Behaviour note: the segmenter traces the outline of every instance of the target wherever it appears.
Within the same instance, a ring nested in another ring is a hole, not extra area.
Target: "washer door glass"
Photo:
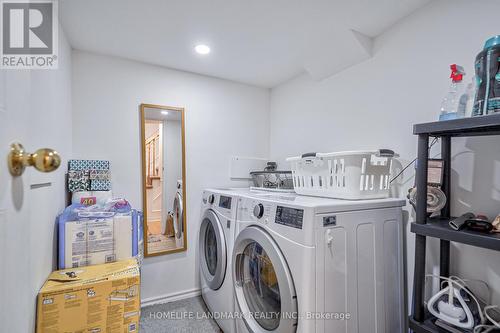
[[[205,258],[207,267],[211,275],[215,275],[217,266],[217,262],[218,258],[217,253],[217,240],[216,236],[215,231],[212,224],[208,223],[207,229],[205,233]]]
[[[274,267],[269,257],[260,244],[256,242],[251,242],[245,249],[243,253],[245,259],[243,264],[242,271],[244,278],[242,285],[244,295],[249,308],[250,312],[256,314],[255,319],[262,328],[271,331],[276,329],[280,323],[281,302],[279,285]]]
[[[290,333],[296,332],[298,319],[297,300],[293,280],[285,258],[277,244],[268,232],[257,226],[251,226],[242,230],[236,239],[233,254],[233,275],[235,283],[235,292],[237,304],[245,324],[250,332],[258,333],[263,332]]]
[[[227,250],[224,231],[217,215],[213,210],[209,209],[203,214],[200,230],[199,239],[200,269],[207,284],[210,289],[215,290],[220,288],[225,278],[227,263]]]

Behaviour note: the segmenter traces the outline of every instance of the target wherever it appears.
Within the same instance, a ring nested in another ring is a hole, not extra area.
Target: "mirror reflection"
[[[145,245],[145,255],[149,256],[182,251],[186,249],[186,239],[184,201],[185,196],[184,155],[184,124],[183,109],[154,105],[142,104],[141,108],[143,160],[143,185]]]

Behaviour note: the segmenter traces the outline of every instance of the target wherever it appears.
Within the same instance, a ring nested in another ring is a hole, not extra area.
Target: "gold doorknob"
[[[34,166],[38,171],[45,172],[50,172],[55,170],[61,165],[61,159],[59,154],[55,150],[46,148],[39,149],[33,154],[26,153],[23,146],[18,143],[13,143],[11,146],[11,150],[8,156],[8,165],[10,173],[14,176],[18,176],[22,175],[27,165],[28,166]]]

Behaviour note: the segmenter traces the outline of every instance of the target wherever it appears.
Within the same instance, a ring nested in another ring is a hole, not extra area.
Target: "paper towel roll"
[[[112,198],[112,191],[84,191],[80,192],[73,192],[72,197],[72,204],[81,204],[85,205],[104,204],[110,199]]]

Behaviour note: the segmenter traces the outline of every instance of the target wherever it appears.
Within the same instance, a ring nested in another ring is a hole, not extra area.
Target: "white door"
[[[0,322],[4,332],[33,332],[35,325],[36,295],[50,272],[55,268],[56,243],[55,224],[57,213],[65,207],[65,171],[66,159],[71,150],[71,88],[69,71],[55,70],[0,70],[0,307]],[[21,177],[12,177],[7,169],[7,156],[12,142],[20,142],[30,154],[40,148],[54,148],[60,153],[63,159],[61,167],[55,172],[43,174],[29,167]]]
[[[216,213],[209,208],[204,214],[201,221],[199,237],[200,269],[209,288],[213,290],[218,290],[222,285],[226,276],[227,262],[227,247],[223,227]]]
[[[268,233],[259,227],[251,226],[241,231],[236,239],[233,254],[233,277],[235,284],[236,303],[249,332],[256,333],[292,333],[296,331],[298,318],[297,307],[297,299],[293,279],[284,256],[276,243]]]

